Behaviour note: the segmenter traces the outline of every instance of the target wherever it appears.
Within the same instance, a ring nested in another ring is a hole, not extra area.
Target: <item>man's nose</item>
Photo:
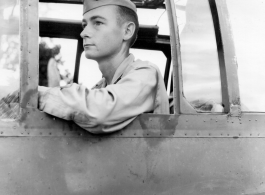
[[[85,27],[80,34],[81,38],[84,38],[85,36]]]
[[[91,36],[91,32],[90,32],[88,27],[86,26],[80,34],[80,35],[82,38],[89,37]]]

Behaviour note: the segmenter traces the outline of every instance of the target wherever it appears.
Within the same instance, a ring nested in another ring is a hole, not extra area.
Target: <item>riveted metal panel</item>
[[[176,115],[143,114],[138,117],[130,124],[122,130],[112,133],[111,136],[119,138],[132,138],[136,137],[163,138],[212,138],[216,137],[227,138],[242,138],[244,137],[249,138],[254,137],[258,138],[265,137],[265,133],[264,129],[265,123],[264,114],[243,113],[240,118],[224,114],[222,115],[218,114]],[[97,135],[92,134],[77,125],[71,121],[66,121],[46,114],[36,109],[27,108],[21,110],[22,117],[17,121],[6,122],[0,121],[0,137],[18,136],[23,137],[33,136],[56,137],[97,137]],[[104,137],[109,135],[99,135]],[[92,132],[96,130],[91,128]]]
[[[60,137],[20,137],[0,138],[1,143],[0,150],[1,157],[0,162],[0,194],[19,194],[23,195],[34,194],[55,194],[74,195],[97,194],[120,195],[124,194],[145,195],[161,194],[172,195],[194,194],[198,195],[213,194],[221,195],[228,194],[257,194],[263,192],[265,186],[264,181],[265,170],[264,165],[265,161],[263,148],[265,147],[263,139],[257,138],[250,139],[246,138],[235,139],[229,138],[158,138],[128,138],[120,139],[110,136],[102,138],[95,138],[79,137],[74,138]]]

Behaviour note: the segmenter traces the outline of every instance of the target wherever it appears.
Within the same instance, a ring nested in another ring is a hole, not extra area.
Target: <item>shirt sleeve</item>
[[[121,129],[127,125],[137,116],[142,113],[153,111],[157,84],[157,71],[152,67],[146,66],[148,67],[142,67],[136,68],[128,73],[115,84],[109,85],[105,88],[97,89],[88,89],[82,85],[74,84],[68,87],[63,88],[57,87],[53,88],[39,87],[39,109],[54,116],[68,120],[72,120],[77,124],[83,128],[94,133],[110,132]],[[101,127],[94,130],[90,128],[94,127]]]

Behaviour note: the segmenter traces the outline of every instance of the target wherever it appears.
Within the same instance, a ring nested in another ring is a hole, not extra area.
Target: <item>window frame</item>
[[[38,64],[39,54],[38,47],[39,49],[38,41],[39,35],[38,8],[38,1],[32,0],[21,0],[20,3],[20,82],[20,108],[37,108],[38,100],[38,90],[37,92],[38,85],[38,74],[39,68]]]
[[[222,97],[222,101],[224,105],[224,113],[220,114],[228,114],[232,116],[237,116],[241,115],[238,77],[237,74],[237,63],[235,57],[235,50],[231,27],[229,21],[229,17],[227,8],[225,0],[208,0],[210,8],[213,21],[218,53],[219,64],[220,68],[221,81]],[[174,98],[176,98],[175,103],[175,113],[182,114],[197,114],[193,108],[187,102],[183,96],[183,83],[181,70],[182,66],[181,58],[180,45],[179,33],[174,1],[167,0],[168,16],[170,23],[170,31],[172,52],[173,65],[173,72]]]
[[[226,6],[225,0],[217,1],[213,0],[209,0],[209,4],[211,9],[216,37],[221,78],[222,98],[225,109],[225,113],[229,113],[234,116],[238,116],[240,112],[239,92],[237,72],[236,68],[237,64],[234,58],[235,52],[230,24],[226,20],[228,17],[228,12]],[[169,0],[165,0],[168,15],[170,30],[170,42],[171,52],[169,52],[167,47],[161,47],[164,43],[163,42],[164,35],[158,35],[157,42],[161,41],[160,50],[156,48],[155,44],[150,45],[150,41],[148,47],[153,49],[162,51],[167,58],[167,61],[165,73],[165,85],[168,86],[170,65],[171,59],[173,66],[173,84],[174,114],[198,114],[183,97],[183,85],[181,69],[181,58],[179,34],[176,12],[174,2]],[[34,96],[36,97],[37,85],[29,81],[33,79],[36,74],[32,74],[37,69],[32,66],[34,68],[30,68],[28,73],[22,70],[21,81],[22,79],[21,87],[22,97],[26,94],[23,93],[29,89],[36,90]],[[73,81],[78,82],[79,69],[81,56],[83,51],[82,40],[80,36],[74,35],[69,37],[70,32],[59,38],[73,38],[78,40],[76,58],[75,69]],[[24,45],[32,48],[28,48],[28,51],[22,48],[21,57],[28,58],[28,67],[33,62],[34,58],[29,57],[32,55],[37,55],[33,39],[32,38],[27,46],[24,39]],[[28,28],[28,35],[32,36],[36,40],[36,36],[30,26],[34,24],[32,17],[28,17],[36,15],[37,10],[29,9],[33,13],[28,13],[27,18]],[[21,99],[21,106],[25,107],[26,104],[36,108],[37,102],[36,98],[30,98],[33,99],[25,103],[24,98]],[[146,49],[146,44],[136,43],[132,48]],[[71,21],[75,25],[79,25],[79,22]],[[27,30],[25,29],[21,29],[22,34]],[[28,4],[33,3],[32,0],[28,0]],[[21,63],[21,67],[25,67],[25,63]],[[49,37],[56,36],[51,34],[50,32]],[[21,25],[25,28],[27,25],[23,24]],[[23,58],[21,62],[26,62]],[[28,82],[28,86],[24,84]],[[51,19],[45,19],[51,21]],[[27,23],[24,20],[23,23]]]

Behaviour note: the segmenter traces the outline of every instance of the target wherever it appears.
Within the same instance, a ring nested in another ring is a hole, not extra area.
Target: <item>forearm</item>
[[[72,120],[80,126],[86,129],[93,127],[100,126],[105,131],[109,130],[110,131],[121,129],[125,126],[141,113],[153,111],[154,106],[156,83],[157,83],[155,70],[143,69],[136,74],[138,75],[131,74],[120,80],[120,82],[114,85],[110,85],[105,88],[90,90],[81,85],[73,84],[72,86],[65,88],[39,88],[39,109],[52,115],[68,120]]]

